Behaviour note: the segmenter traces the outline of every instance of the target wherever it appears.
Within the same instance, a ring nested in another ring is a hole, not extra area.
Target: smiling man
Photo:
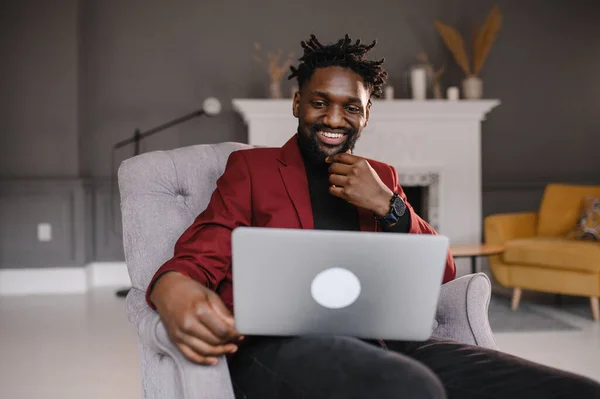
[[[298,139],[300,147],[306,157],[315,163],[325,163],[325,157],[341,153],[351,152],[368,120],[371,104],[369,91],[361,81],[357,79],[357,73],[349,69],[338,66],[331,66],[316,70],[307,85],[304,81],[303,90],[295,95],[293,107],[294,116],[299,119]],[[334,110],[328,109],[334,104]]]
[[[232,153],[208,205],[176,243],[174,256],[158,269],[148,288],[147,302],[158,311],[172,341],[190,361],[208,365],[215,364],[219,355],[228,355],[229,367],[237,398],[257,399],[334,398],[466,398],[600,398],[600,386],[589,379],[539,365],[499,352],[453,342],[431,339],[425,342],[398,342],[368,341],[347,337],[248,337],[244,340],[235,329],[232,313],[231,231],[240,226],[394,232],[417,234],[437,234],[430,226],[416,214],[398,183],[397,173],[391,166],[352,154],[354,147],[369,119],[372,98],[379,97],[386,78],[381,61],[368,61],[365,55],[375,46],[353,42],[346,36],[335,43],[323,46],[314,36],[302,44],[304,55],[290,77],[298,79],[299,89],[293,100],[293,115],[298,118],[298,132],[281,148],[259,148]],[[448,253],[444,283],[455,278],[455,263]]]

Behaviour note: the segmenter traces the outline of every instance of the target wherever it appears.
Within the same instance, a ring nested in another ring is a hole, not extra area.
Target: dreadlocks
[[[377,61],[370,61],[366,59],[366,54],[376,45],[376,41],[369,45],[361,44],[361,40],[357,40],[354,44],[347,33],[343,39],[338,40],[336,44],[323,45],[319,42],[314,34],[311,34],[310,40],[301,42],[301,45],[304,50],[304,55],[299,59],[301,62],[297,68],[290,66],[291,73],[288,79],[292,79],[296,77],[300,88],[310,79],[316,68],[321,68],[331,66],[345,67],[362,76],[365,84],[370,91],[372,96],[376,98],[381,97],[382,91],[382,86],[385,82],[387,77],[387,72],[380,66],[384,63],[384,59]]]

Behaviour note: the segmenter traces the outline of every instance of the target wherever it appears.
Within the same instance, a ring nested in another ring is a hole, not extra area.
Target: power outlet
[[[38,239],[41,242],[48,242],[52,240],[52,228],[51,224],[47,223],[39,223],[37,227],[37,231]]]

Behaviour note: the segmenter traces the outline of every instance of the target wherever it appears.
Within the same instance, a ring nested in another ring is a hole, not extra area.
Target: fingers
[[[181,342],[186,345],[191,349],[197,354],[201,356],[208,357],[217,357],[223,355],[231,354],[235,353],[238,349],[238,345],[232,344],[212,345],[202,340],[190,335],[184,334],[181,338]]]
[[[347,175],[351,173],[352,173],[353,167],[352,165],[342,164],[344,163],[339,163],[335,162],[337,163],[332,163],[328,169],[328,170],[330,174]]]
[[[234,325],[234,321],[233,317],[230,312],[224,304],[221,299],[215,292],[210,291],[206,293],[210,304],[214,310],[219,316],[223,318],[224,321],[233,326]]]
[[[177,344],[178,348],[185,357],[189,360],[196,363],[204,365],[214,365],[218,364],[218,360],[216,357],[208,356],[204,356],[199,354],[185,344]]]
[[[214,299],[209,293],[207,301],[197,305],[195,314],[198,321],[200,323],[219,339],[223,342],[230,342],[239,338],[239,335],[235,329],[234,322],[232,317],[222,317],[220,313],[215,308],[215,303],[220,302],[220,298]],[[222,308],[220,312],[223,312]]]
[[[228,341],[222,338],[220,338],[211,331],[205,326],[195,317],[190,315],[186,319],[181,327],[179,332],[181,333],[179,338],[182,339],[184,335],[188,335],[195,338],[200,339],[212,345],[219,345],[228,343]]]
[[[245,338],[239,334],[235,327],[235,321],[232,314],[222,301],[219,295],[214,292],[209,292],[208,295],[209,302],[212,307],[217,314],[229,325],[231,329],[230,333],[230,337],[235,340],[242,340]]]
[[[337,186],[344,187],[348,185],[349,178],[347,176],[335,174],[331,174],[330,176],[329,174],[329,182],[333,185]]]
[[[197,306],[197,314],[190,313],[179,328],[175,329],[173,340],[186,358],[196,363],[208,365],[216,364],[218,356],[236,353],[238,347],[229,337],[231,328],[213,309],[206,300],[205,302]]]
[[[337,162],[349,165],[351,165],[363,159],[363,158],[347,153],[340,153],[333,156],[327,157],[326,161],[330,163],[334,163]]]
[[[347,198],[344,187],[340,187],[330,186],[329,191],[331,194],[335,196],[340,198],[345,199]]]

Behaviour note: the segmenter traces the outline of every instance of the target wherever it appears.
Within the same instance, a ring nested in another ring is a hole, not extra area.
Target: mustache
[[[315,134],[319,131],[325,131],[333,133],[351,134],[355,132],[355,129],[349,128],[332,128],[326,125],[322,124],[315,124],[311,126],[311,131],[314,135]]]

